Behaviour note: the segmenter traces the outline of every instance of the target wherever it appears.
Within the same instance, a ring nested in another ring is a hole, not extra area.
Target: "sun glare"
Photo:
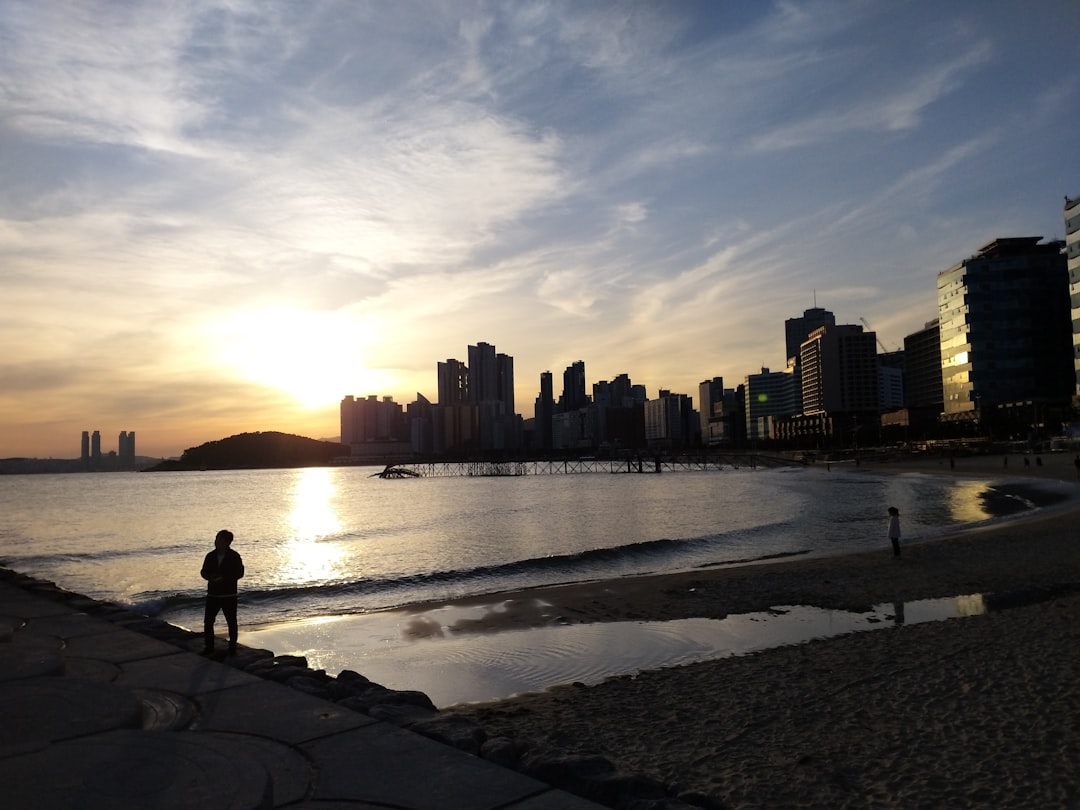
[[[283,391],[304,408],[315,408],[337,403],[347,394],[392,387],[390,375],[365,367],[365,356],[377,342],[378,326],[371,323],[362,323],[338,313],[321,313],[283,308],[244,312],[237,315],[217,331],[222,360],[245,379]]]

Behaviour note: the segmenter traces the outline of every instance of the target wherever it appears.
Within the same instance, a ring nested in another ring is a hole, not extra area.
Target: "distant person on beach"
[[[238,635],[237,606],[237,582],[245,575],[241,555],[231,548],[234,536],[231,531],[223,529],[217,533],[214,543],[215,548],[205,556],[200,575],[208,582],[204,622],[204,655],[212,654],[215,645],[214,626],[219,610],[224,614],[229,634],[229,653],[235,655]]]
[[[889,521],[888,532],[895,558],[901,556],[900,546],[901,528],[900,530],[899,510],[895,507],[888,507]]]

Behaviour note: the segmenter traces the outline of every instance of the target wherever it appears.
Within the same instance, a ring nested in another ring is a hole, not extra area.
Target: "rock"
[[[620,774],[610,761],[601,756],[592,754],[570,754],[554,751],[530,751],[522,759],[521,768],[524,773],[553,786],[611,807],[626,807],[631,801],[654,800],[663,800],[667,798],[665,787],[655,780],[643,776]]]
[[[275,656],[274,662],[281,665],[290,665],[301,668],[306,669],[308,668],[308,662],[305,656],[287,655]]]
[[[261,677],[281,683],[287,683],[290,679],[298,677],[308,677],[312,675],[312,671],[308,669],[300,667],[285,665],[287,666],[274,666],[260,673]]]
[[[429,719],[433,716],[433,712],[417,706],[402,704],[398,705],[381,703],[371,707],[368,713],[372,718],[391,723],[403,728],[411,728],[416,724]],[[346,705],[343,701],[340,705]]]
[[[486,732],[480,727],[474,723],[461,717],[452,715],[437,715],[429,720],[413,724],[410,728],[414,731],[435,740],[467,752],[476,756],[480,755],[481,746],[486,739]]]
[[[523,751],[523,746],[512,739],[507,737],[494,737],[484,741],[480,747],[480,757],[501,766],[513,769],[517,767]]]
[[[371,708],[377,705],[399,705],[414,706],[435,712],[436,708],[427,695],[421,692],[412,690],[392,690],[378,684],[369,682],[365,685],[357,682],[348,686],[352,694],[337,700],[336,702],[353,710],[370,713]]]
[[[342,670],[337,677],[337,680],[342,683],[351,684],[363,683],[368,684],[372,682],[370,680],[361,674],[351,670]]]
[[[324,699],[329,699],[329,690],[326,682],[319,679],[310,677],[305,675],[298,675],[285,681],[286,685],[300,692]]]

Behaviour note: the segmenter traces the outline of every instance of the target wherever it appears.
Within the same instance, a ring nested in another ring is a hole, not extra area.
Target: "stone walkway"
[[[157,809],[194,808],[205,810],[291,807],[300,810],[362,810],[369,808],[412,810],[583,810],[600,807],[519,773],[364,714],[199,655],[189,649],[125,627],[138,618],[120,609],[112,615],[81,611],[77,598],[65,603],[33,593],[34,589],[0,580],[0,782],[3,808]]]

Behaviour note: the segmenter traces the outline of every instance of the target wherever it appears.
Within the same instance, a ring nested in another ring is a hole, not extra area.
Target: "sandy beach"
[[[541,746],[603,754],[623,770],[662,779],[704,807],[1080,808],[1080,501],[1071,499],[1047,505],[1035,515],[906,547],[901,559],[894,559],[882,526],[882,552],[809,559],[539,589],[515,595],[511,609],[490,617],[507,628],[545,623],[710,618],[792,604],[865,611],[876,603],[982,594],[989,608],[986,615],[892,628],[614,679],[592,686],[573,685],[495,703],[451,709],[480,723],[490,733],[534,740]],[[1003,458],[957,459],[954,469],[938,460],[865,465],[873,471],[924,471],[950,475],[1003,473]],[[1027,468],[1013,455],[1008,474],[1078,482],[1072,454],[1054,454]]]

